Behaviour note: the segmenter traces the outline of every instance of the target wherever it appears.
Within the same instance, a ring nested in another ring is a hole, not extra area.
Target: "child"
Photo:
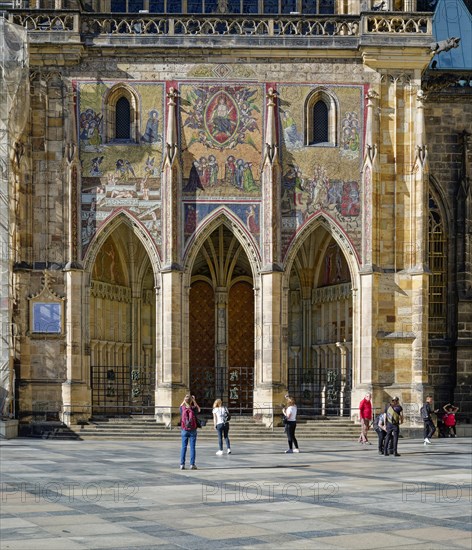
[[[456,420],[455,415],[459,408],[449,403],[443,407],[444,413],[442,421],[443,421],[445,428],[445,437],[456,437]]]

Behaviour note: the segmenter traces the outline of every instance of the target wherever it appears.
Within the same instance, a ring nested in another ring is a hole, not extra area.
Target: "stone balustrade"
[[[12,10],[9,15],[10,21],[31,31],[56,32],[60,31],[80,33],[84,37],[95,37],[103,35],[144,35],[213,37],[218,36],[269,37],[358,37],[362,35],[397,34],[432,36],[432,17],[424,14],[392,13],[365,13],[360,16],[341,15],[337,16],[253,16],[231,15],[219,16],[197,15],[180,16],[170,15],[148,15],[137,18],[135,14],[114,16],[107,14],[80,14],[76,12],[56,12]]]

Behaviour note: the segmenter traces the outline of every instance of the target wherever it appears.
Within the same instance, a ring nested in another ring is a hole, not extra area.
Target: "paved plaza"
[[[216,442],[197,442],[197,470],[179,470],[179,441],[98,442],[19,439],[0,442],[2,485],[1,549],[35,550],[124,549],[191,549],[236,548],[276,549],[285,546],[300,549],[357,549],[414,548],[429,549],[472,548],[471,517],[472,440],[468,438],[435,440],[433,446],[425,448],[419,440],[400,440],[398,458],[378,456],[376,445],[363,446],[347,441],[300,441],[302,453],[287,455],[279,442],[250,443],[234,442],[233,455],[217,456]]]

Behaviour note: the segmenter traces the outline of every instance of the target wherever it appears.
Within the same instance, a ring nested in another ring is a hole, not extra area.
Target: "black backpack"
[[[224,424],[227,424],[231,419],[231,415],[226,407],[224,407],[224,409],[222,417]]]

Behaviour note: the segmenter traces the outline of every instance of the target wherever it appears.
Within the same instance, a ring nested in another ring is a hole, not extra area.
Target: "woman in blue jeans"
[[[223,406],[221,399],[216,399],[213,405],[213,414],[214,426],[218,433],[218,437],[219,449],[216,453],[216,455],[223,455],[223,438],[225,439],[227,450],[227,454],[231,454],[230,442],[228,434],[229,432],[229,422],[225,422],[225,412],[227,412],[227,408]]]
[[[197,414],[201,411],[193,395],[187,394],[184,399],[180,407],[181,419],[181,434],[182,442],[181,446],[180,465],[181,470],[185,469],[186,452],[189,441],[190,441],[190,469],[194,470],[198,469],[195,463],[196,455],[197,423],[196,425]]]

